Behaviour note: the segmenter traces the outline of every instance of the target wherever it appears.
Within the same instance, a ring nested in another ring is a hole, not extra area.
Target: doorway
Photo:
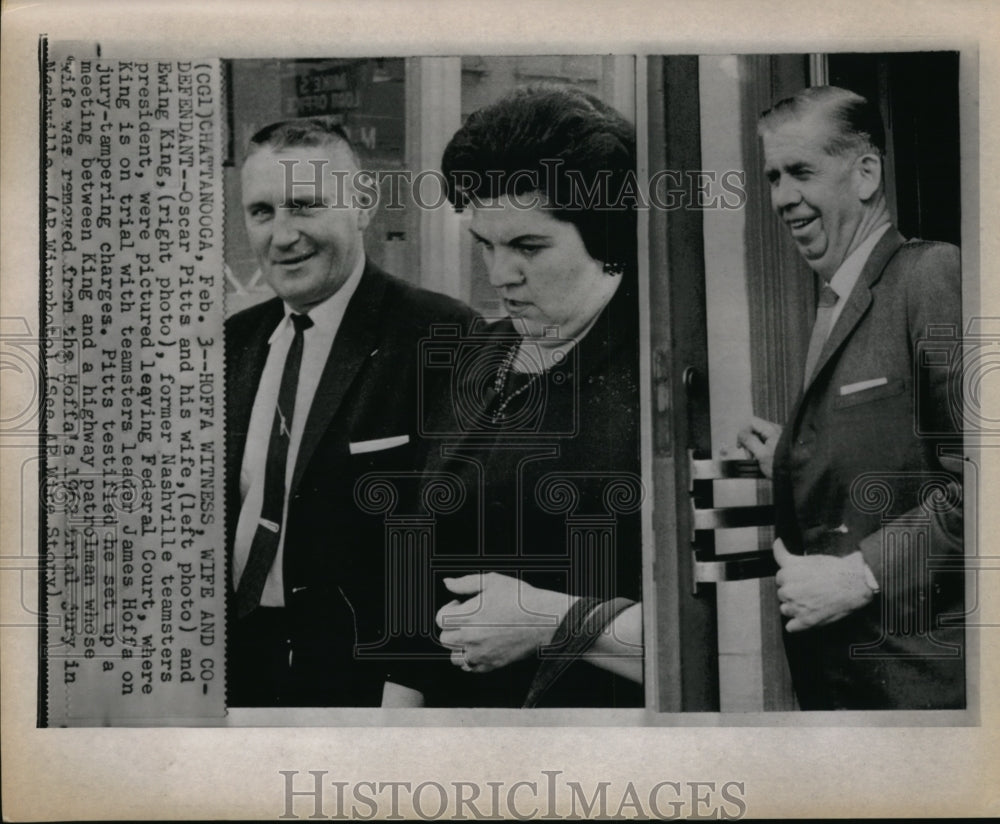
[[[959,55],[953,51],[928,53],[652,57],[647,63],[648,159],[650,178],[667,169],[670,181],[698,179],[710,193],[726,173],[739,172],[743,197],[737,209],[732,198],[697,197],[697,186],[665,208],[649,210],[649,306],[654,546],[652,563],[655,599],[648,611],[648,703],[660,711],[784,712],[796,708],[785,661],[770,554],[772,530],[765,526],[703,530],[705,511],[734,506],[744,512],[734,523],[754,523],[749,508],[770,504],[770,483],[746,477],[698,480],[722,456],[751,414],[782,423],[796,400],[816,304],[816,281],[771,213],[755,121],[763,110],[807,85],[828,83],[856,90],[879,104],[887,130],[886,182],[891,214],[904,235],[960,244]]]

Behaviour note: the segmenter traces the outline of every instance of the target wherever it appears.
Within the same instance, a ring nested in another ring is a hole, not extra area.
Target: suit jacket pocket
[[[903,379],[897,378],[880,385],[843,395],[836,396],[833,400],[833,408],[842,409],[880,400],[898,395],[905,390],[905,384]]]
[[[383,451],[400,447],[410,443],[410,438],[408,434],[361,441],[349,442],[349,453],[355,455]]]
[[[356,478],[372,473],[405,474],[413,472],[420,468],[416,464],[418,454],[416,442],[408,437],[403,443],[397,438],[383,438],[369,441],[357,442],[363,446],[358,450],[353,442],[349,459],[350,472]]]

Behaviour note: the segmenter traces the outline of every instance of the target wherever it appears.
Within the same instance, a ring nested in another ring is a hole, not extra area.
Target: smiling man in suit
[[[962,563],[961,459],[949,458],[945,447],[962,445],[953,396],[961,384],[939,364],[953,364],[961,325],[961,281],[959,249],[947,244],[904,239],[891,224],[883,183],[884,132],[878,111],[860,95],[835,87],[813,87],[779,103],[763,115],[759,123],[772,206],[810,268],[819,276],[820,298],[806,362],[802,392],[784,428],[756,418],[738,439],[774,480],[778,598],[786,624],[786,650],[801,709],[893,709],[961,708],[965,707],[961,572],[943,573],[932,568]],[[933,346],[939,359],[921,358],[920,348]]]
[[[363,234],[371,215],[370,181],[361,180],[356,152],[342,130],[316,119],[278,123],[260,130],[251,140],[241,177],[244,222],[261,271],[277,297],[232,316],[226,324],[227,374],[227,531],[230,562],[230,612],[228,658],[228,693],[231,706],[364,706],[381,702],[383,665],[356,655],[356,645],[379,640],[384,627],[386,589],[382,520],[363,513],[354,501],[355,482],[368,472],[411,472],[419,468],[418,417],[419,345],[435,323],[468,325],[474,313],[458,301],[411,286],[381,271],[365,257]]]

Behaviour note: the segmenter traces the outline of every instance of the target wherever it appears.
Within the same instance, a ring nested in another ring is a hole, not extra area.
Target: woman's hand
[[[570,606],[577,600],[576,596],[537,588],[514,577],[495,573],[485,573],[444,579],[445,585],[453,594],[472,597],[465,601],[453,600],[439,610],[436,617],[437,623],[442,630],[440,641],[443,646],[452,649],[451,662],[467,671],[485,673],[534,655],[540,646],[550,643],[555,632]]]

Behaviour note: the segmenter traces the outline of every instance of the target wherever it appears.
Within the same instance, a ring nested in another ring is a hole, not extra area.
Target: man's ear
[[[855,173],[857,178],[858,194],[861,200],[867,202],[879,191],[882,181],[882,161],[878,155],[872,152],[861,156],[856,160]]]
[[[379,191],[376,176],[364,170],[356,174],[354,182],[354,195],[358,218],[357,227],[359,231],[364,231],[369,225],[377,207]]]

